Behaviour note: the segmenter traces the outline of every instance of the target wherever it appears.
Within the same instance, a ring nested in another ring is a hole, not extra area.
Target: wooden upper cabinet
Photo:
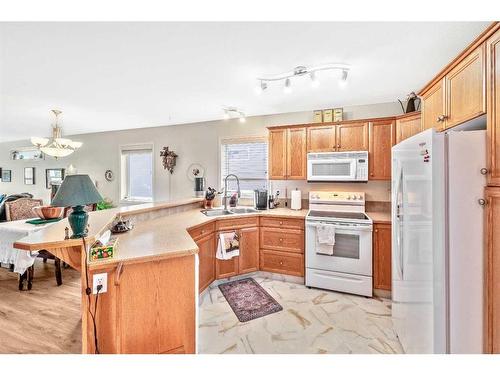
[[[307,156],[306,133],[306,127],[294,128],[296,127],[287,129],[287,158],[286,179],[306,179],[306,160]]]
[[[446,88],[446,115],[445,128],[449,128],[462,123],[486,113],[485,92],[485,70],[484,43],[472,52],[463,60],[458,64],[445,76]]]
[[[269,130],[269,158],[268,165],[269,175],[269,179],[273,180],[284,179],[286,178],[286,174],[287,164],[286,159],[287,133],[287,129],[278,129],[274,130]]]
[[[395,120],[382,120],[369,123],[369,180],[391,180],[391,148],[395,143]]]
[[[446,114],[445,105],[445,96],[444,79],[438,82],[421,96],[422,101],[421,105],[422,121],[422,130],[426,130],[434,127],[437,130],[444,130],[444,122]]]
[[[488,161],[488,185],[500,186],[500,89],[500,29],[488,39],[486,43],[487,79],[487,102],[488,108],[487,123],[488,145],[487,143],[488,151],[487,155]]]
[[[422,125],[421,116],[420,112],[416,112],[397,119],[396,122],[396,143],[399,143],[404,140],[414,135],[419,133],[423,130]]]
[[[260,248],[259,243],[259,227],[254,227],[252,228],[245,228],[240,230],[240,244],[239,267],[239,274],[241,274],[258,271],[259,269],[259,252]]]
[[[327,152],[336,151],[336,128],[335,124],[330,126],[315,126],[307,128],[307,152]]]
[[[368,123],[364,122],[359,123],[355,123],[345,124],[336,125],[336,143],[337,151],[368,151]]]
[[[373,287],[376,289],[391,290],[392,271],[391,268],[391,224],[374,224],[373,243]]]

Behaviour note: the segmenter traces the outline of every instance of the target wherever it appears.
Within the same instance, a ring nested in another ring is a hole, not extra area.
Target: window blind
[[[255,189],[267,188],[267,172],[268,150],[267,138],[260,138],[240,139],[228,139],[221,141],[221,186],[223,186],[225,177],[230,174],[235,174],[240,179],[240,189],[248,194]],[[228,180],[228,189],[232,191],[238,190],[235,178]]]

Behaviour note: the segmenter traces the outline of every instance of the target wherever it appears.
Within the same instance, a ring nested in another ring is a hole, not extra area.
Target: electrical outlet
[[[97,294],[97,289],[98,285],[102,285],[102,287],[100,291],[99,290],[99,294],[102,294],[107,292],[107,273],[101,273],[99,274],[94,274],[93,277],[93,285],[92,292],[93,294]]]
[[[275,193],[277,196],[281,195],[280,189],[276,189],[275,192]]]

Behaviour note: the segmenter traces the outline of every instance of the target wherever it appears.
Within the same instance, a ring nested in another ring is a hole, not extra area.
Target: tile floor
[[[390,300],[370,298],[315,289],[309,289],[302,285],[272,279],[260,276],[254,276],[255,280],[269,292],[283,307],[283,311],[244,323],[240,323],[216,285],[212,285],[203,296],[200,307],[198,352],[202,354],[229,353],[242,354],[246,353],[271,354],[355,353],[361,354],[378,353],[402,353],[402,348],[392,328]]]

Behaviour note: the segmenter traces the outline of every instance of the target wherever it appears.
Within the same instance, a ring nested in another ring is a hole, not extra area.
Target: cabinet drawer
[[[279,273],[297,276],[304,276],[304,256],[301,254],[278,252],[280,251],[265,250],[261,250],[260,255],[260,270],[265,271]]]
[[[262,227],[260,233],[260,240],[261,248],[272,250],[291,252],[303,254],[304,252],[304,232],[301,230],[286,229]]]
[[[304,230],[305,219],[290,218],[268,217],[261,217],[261,227],[265,227],[286,228]]]
[[[194,240],[196,240],[204,236],[211,234],[215,231],[215,224],[216,223],[213,222],[206,224],[192,228],[189,229],[188,232]]]
[[[247,217],[225,219],[221,219],[217,220],[216,227],[217,231],[224,230],[229,230],[257,226],[259,225],[259,218],[255,216]]]

